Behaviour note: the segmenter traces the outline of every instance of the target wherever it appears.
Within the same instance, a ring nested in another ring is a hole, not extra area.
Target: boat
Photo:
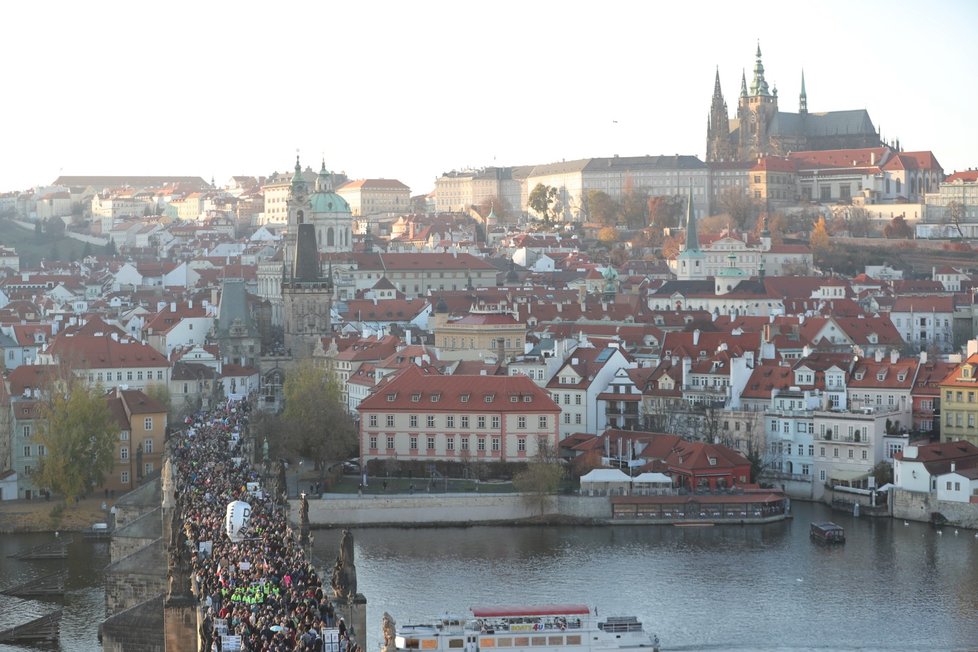
[[[446,615],[432,625],[407,625],[395,628],[394,645],[397,650],[441,652],[528,652],[546,647],[548,651],[586,652],[646,648],[652,652],[658,652],[659,646],[658,638],[644,630],[643,625],[635,616],[608,616],[600,618],[586,605],[545,605],[525,607],[473,607],[471,618]]]
[[[811,522],[811,528],[810,535],[813,540],[821,543],[840,544],[845,543],[845,532],[843,527],[831,522]]]
[[[112,530],[106,522],[93,523],[88,529],[83,531],[83,538],[90,540],[107,540],[112,538]]]

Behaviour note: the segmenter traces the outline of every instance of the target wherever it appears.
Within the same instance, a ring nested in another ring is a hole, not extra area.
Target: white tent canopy
[[[619,469],[593,469],[581,478],[581,483],[607,483],[630,482],[631,478]]]
[[[632,483],[663,484],[672,485],[672,478],[666,474],[655,472],[645,472],[632,479]]]

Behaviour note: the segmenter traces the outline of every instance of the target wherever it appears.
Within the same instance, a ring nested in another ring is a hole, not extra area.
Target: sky
[[[887,141],[898,138],[904,150],[932,150],[947,173],[978,166],[978,38],[978,1],[950,1],[700,2],[576,1],[294,1],[283,3],[214,0],[36,1],[4,4],[0,56],[5,91],[0,114],[0,192],[47,185],[60,175],[196,175],[223,185],[231,175],[261,176],[292,168],[297,151],[303,164],[344,172],[352,178],[397,178],[418,194],[429,192],[442,172],[487,166],[530,165],[597,156],[690,154],[705,159],[706,128],[716,69],[732,116],[743,69],[750,78],[759,41],[768,82],[778,87],[780,110],[797,111],[802,68],[811,112],[865,108]]]

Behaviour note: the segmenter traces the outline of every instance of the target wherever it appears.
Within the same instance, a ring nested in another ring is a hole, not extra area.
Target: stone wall
[[[309,501],[309,519],[313,527],[340,525],[393,525],[495,523],[538,518],[542,516],[605,520],[612,516],[609,497],[551,496],[541,498],[543,505],[533,499],[529,501],[521,494],[426,494],[379,496],[371,495],[360,497],[327,493],[325,499]],[[293,521],[297,520],[300,508],[299,501],[292,501],[290,512]]]
[[[116,562],[135,553],[144,548],[160,537],[153,538],[113,536],[110,546],[110,558],[111,562]]]
[[[163,633],[163,599],[160,595],[106,620],[101,627],[102,643],[102,650],[106,652],[165,652]]]
[[[932,513],[939,513],[947,519],[949,525],[964,528],[978,529],[978,506],[973,504],[944,501],[937,501],[936,494],[893,489],[891,497],[893,504],[893,518],[916,521],[930,522]]]

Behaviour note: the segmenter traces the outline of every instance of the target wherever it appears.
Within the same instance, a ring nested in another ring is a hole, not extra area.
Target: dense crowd
[[[248,423],[248,403],[242,402],[201,413],[187,420],[186,428],[171,440],[171,459],[175,467],[176,489],[188,543],[192,548],[191,559],[195,593],[206,613],[200,633],[203,650],[221,650],[220,624],[226,625],[227,634],[240,636],[242,651],[324,651],[323,628],[340,628],[339,652],[358,652],[343,621],[335,616],[331,588],[323,583],[296,540],[280,496],[274,496],[265,486],[249,492],[249,484],[262,482],[242,446]],[[250,503],[251,515],[240,542],[232,541],[225,532],[225,514],[228,503],[239,500]]]

